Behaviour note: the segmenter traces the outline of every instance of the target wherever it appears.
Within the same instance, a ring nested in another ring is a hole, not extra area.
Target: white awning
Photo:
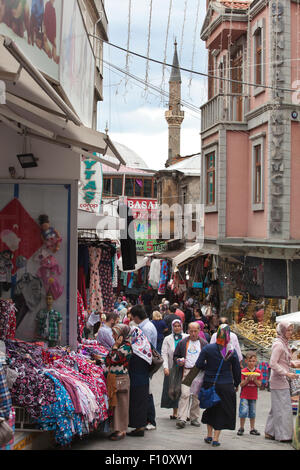
[[[30,137],[68,148],[77,153],[90,157],[116,169],[122,164],[126,166],[126,163],[111,141],[108,135],[83,126],[78,117],[59,95],[43,76],[28,60],[11,40],[0,36],[0,80],[4,81],[6,87],[4,104],[0,104],[0,121],[13,128],[20,134],[25,134]]]
[[[203,249],[203,245],[199,243],[197,243],[194,245],[186,249],[181,253],[176,256],[173,260],[173,267],[179,266],[183,264],[185,264],[189,261],[201,255],[205,255],[206,253]]]
[[[300,312],[293,312],[293,313],[281,315],[276,317],[276,321],[277,323],[284,322],[295,323],[300,324]]]
[[[122,229],[124,224],[125,224],[125,220],[123,219],[96,213],[78,210],[78,229],[95,230],[101,231],[104,230],[118,230]]]

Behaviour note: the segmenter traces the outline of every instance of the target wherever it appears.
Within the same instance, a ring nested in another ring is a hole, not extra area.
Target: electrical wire
[[[195,20],[194,35],[193,41],[192,58],[191,68],[193,71],[194,66],[195,48],[196,42],[196,38],[197,28],[198,24],[199,16],[200,0],[198,0],[196,16]],[[193,75],[191,72],[189,83],[188,85],[189,91],[189,97],[191,97],[190,93]]]
[[[165,45],[164,52],[164,60],[163,62],[159,62],[163,65],[162,70],[162,75],[161,88],[165,87],[164,86],[165,74],[165,68],[167,64],[166,65],[167,50],[168,38],[169,34],[170,20],[172,8],[172,1],[174,0],[169,0],[169,9],[167,26],[166,35]]]
[[[188,0],[185,0],[184,13],[183,23],[181,37],[180,48],[179,61],[181,62],[182,53],[184,38],[184,34],[186,19],[187,10],[187,6]]]
[[[296,90],[291,89],[275,87],[270,85],[263,84],[259,84],[248,82],[230,79],[209,74],[193,70],[179,66],[178,69],[184,72],[188,72],[188,73],[192,72],[193,74],[201,76],[225,81],[244,85],[248,85],[252,87],[259,87],[279,91],[289,92],[293,92]],[[141,54],[132,51],[128,51],[124,48],[120,46],[114,44],[108,41],[106,41],[99,37],[89,34],[90,36],[95,37],[111,46],[143,59],[147,59],[147,57]],[[149,60],[155,63],[163,65],[170,67],[173,67],[173,64],[165,63],[157,59],[149,58]]]
[[[152,14],[153,3],[152,0],[150,0],[150,4],[149,9],[150,7],[149,15],[148,34],[147,56],[146,68],[145,79],[146,86],[145,87],[145,93],[147,90],[147,86],[149,74],[149,64],[150,46],[151,32]]]

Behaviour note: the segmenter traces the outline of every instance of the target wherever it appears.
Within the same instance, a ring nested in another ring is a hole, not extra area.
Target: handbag
[[[149,375],[150,379],[161,367],[163,363],[163,359],[162,357],[155,348],[154,348],[151,343],[152,357],[152,363],[150,367]]]
[[[182,368],[175,364],[174,364],[170,371],[169,379],[169,383],[168,396],[169,396],[171,400],[176,401],[180,398],[181,394],[181,388],[182,372]]]
[[[14,433],[13,429],[12,429],[4,418],[0,418],[0,447],[4,446],[10,442],[13,438],[14,437]]]
[[[290,393],[291,397],[292,397],[300,395],[300,375],[297,375],[299,376],[295,379],[290,379],[288,380],[290,388]],[[291,368],[290,367],[290,372],[295,373],[295,369]]]
[[[120,376],[116,375],[116,384],[117,392],[127,392],[129,389],[130,383],[128,374],[124,375],[122,375]]]
[[[224,359],[222,359],[217,372],[213,386],[207,389],[201,388],[199,394],[198,398],[200,403],[200,408],[208,409],[214,406],[221,401],[221,400],[215,389],[215,385],[217,381]]]

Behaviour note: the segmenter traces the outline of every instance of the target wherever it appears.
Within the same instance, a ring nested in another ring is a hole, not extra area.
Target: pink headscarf
[[[202,338],[206,341],[207,341],[206,337],[204,333],[204,329],[205,325],[203,321],[199,320],[197,320],[196,323],[198,323],[200,326],[199,339],[200,337]]]
[[[291,359],[291,357],[292,355],[287,338],[286,337],[286,333],[287,329],[293,324],[286,322],[279,322],[276,328],[277,336],[277,337],[275,341],[281,341],[283,344],[285,348],[286,352]]]

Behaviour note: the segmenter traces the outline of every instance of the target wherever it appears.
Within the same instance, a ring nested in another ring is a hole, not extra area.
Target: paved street
[[[72,450],[182,450],[209,450],[214,451],[218,450],[204,443],[203,439],[206,435],[206,426],[202,424],[200,428],[196,428],[188,424],[185,429],[181,430],[177,429],[174,421],[169,420],[170,410],[160,409],[160,397],[162,388],[163,376],[162,368],[154,377],[152,381],[152,386],[155,402],[157,421],[157,429],[153,431],[146,431],[144,438],[138,437],[126,437],[123,441],[113,442],[99,435],[95,434],[83,441],[72,445]],[[249,434],[249,420],[247,420],[245,433],[243,437],[239,437],[236,433],[239,423],[237,419],[237,427],[236,431],[222,431],[220,440],[221,444],[219,449],[228,450],[293,450],[292,446],[289,444],[266,440],[264,437],[264,428],[266,420],[270,407],[270,392],[263,391],[259,393],[259,398],[257,406],[257,428],[261,435],[257,437]]]

